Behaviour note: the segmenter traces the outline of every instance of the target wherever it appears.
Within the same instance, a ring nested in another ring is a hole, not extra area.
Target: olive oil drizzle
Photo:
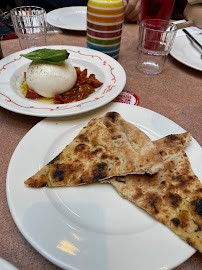
[[[23,96],[26,98],[26,94],[28,89],[28,84],[27,86],[26,78],[24,77],[20,85],[20,89]],[[43,97],[36,99],[32,99],[32,101],[35,101],[46,104],[54,104],[53,98],[50,98]]]

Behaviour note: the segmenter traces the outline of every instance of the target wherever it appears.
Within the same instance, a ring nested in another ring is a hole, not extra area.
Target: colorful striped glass
[[[122,0],[89,0],[87,7],[87,47],[93,49],[103,52],[109,55],[117,60],[118,59],[120,47],[122,30],[122,26],[124,18],[124,8]]]

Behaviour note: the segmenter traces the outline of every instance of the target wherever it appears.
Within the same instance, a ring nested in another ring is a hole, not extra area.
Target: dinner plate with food
[[[93,50],[87,48],[70,46],[48,46],[24,50],[13,54],[6,57],[0,61],[0,70],[1,78],[0,87],[0,106],[12,111],[23,114],[44,117],[67,116],[83,113],[97,108],[106,104],[116,98],[123,89],[126,82],[126,75],[124,70],[118,62],[106,54]]]
[[[200,180],[202,176],[202,171],[200,161],[202,157],[201,147],[191,136],[190,132],[186,131],[175,123],[161,115],[142,107],[113,102],[95,110],[81,115],[77,115],[66,118],[46,118],[33,127],[20,142],[11,159],[7,174],[7,197],[10,210],[16,224],[23,235],[34,248],[49,260],[63,269],[101,270],[106,269],[139,269],[143,270],[172,269],[186,260],[197,250],[202,251],[201,225],[202,187]]]

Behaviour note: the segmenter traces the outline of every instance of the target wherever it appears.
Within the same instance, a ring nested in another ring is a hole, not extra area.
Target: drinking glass
[[[12,9],[11,11],[10,11],[14,29],[19,39],[21,49],[25,49],[35,47],[41,46],[45,46],[46,44],[46,32],[47,34],[46,25],[46,12],[43,8],[35,6],[23,6]]]
[[[124,18],[124,10],[123,1],[121,0],[111,1],[113,0],[89,0],[87,6],[87,47],[96,50],[100,51],[112,57],[117,60],[118,60],[120,48],[122,31],[122,26]]]
[[[151,19],[141,21],[139,31],[138,50],[137,69],[147,74],[158,74],[162,72],[165,62],[166,58],[170,51],[172,47],[176,33],[177,29],[176,25],[165,20]]]
[[[140,21],[147,19],[157,19],[170,20],[172,13],[175,1],[176,0],[142,0],[141,2]]]

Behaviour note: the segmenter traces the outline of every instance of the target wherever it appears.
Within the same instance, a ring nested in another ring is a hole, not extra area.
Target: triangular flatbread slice
[[[190,245],[202,253],[202,184],[192,170],[187,156],[184,150],[190,139],[190,135],[188,132],[180,135],[170,135],[154,142],[164,161],[164,169],[155,175],[130,175],[123,177],[118,177],[110,179],[110,184],[112,184],[121,196],[129,200],[145,210],[150,214],[169,228]]]
[[[102,117],[91,120],[81,131],[75,138],[58,156],[46,165],[32,177],[25,181],[25,184],[31,187],[41,187],[45,186],[49,187],[66,186],[74,186],[96,182],[116,176],[131,174],[142,174],[146,173],[153,174],[159,171],[163,166],[163,161],[155,146],[146,134],[130,123],[126,121],[116,112],[110,112]]]

